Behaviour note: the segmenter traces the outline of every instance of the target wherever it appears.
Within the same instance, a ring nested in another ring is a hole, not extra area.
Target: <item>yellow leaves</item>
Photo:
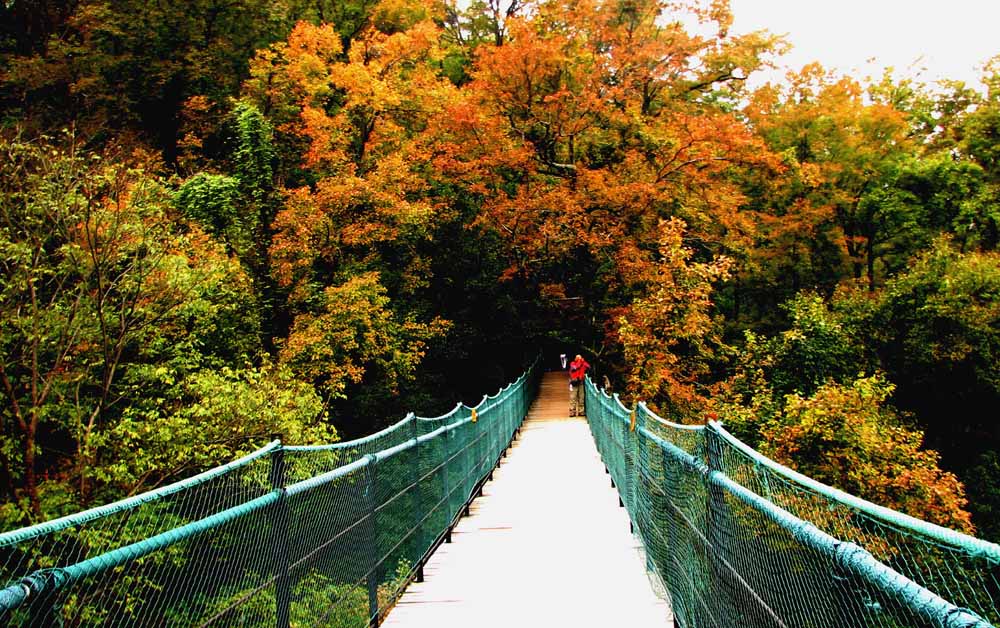
[[[428,0],[380,0],[372,11],[372,23],[378,31],[385,33],[394,33],[412,31],[420,24],[433,24],[433,20],[441,21],[442,5]]]
[[[244,86],[244,91],[264,109],[277,116],[276,126],[284,132],[305,137],[310,144],[304,155],[304,164],[324,175],[341,174],[353,165],[366,169],[383,156],[398,151],[414,133],[422,129],[428,117],[441,110],[454,94],[449,82],[439,76],[431,63],[442,56],[438,44],[440,30],[431,20],[422,17],[398,32],[385,32],[369,27],[353,42],[345,60],[340,37],[331,25],[297,24],[286,42],[258,52],[251,64],[251,77]],[[379,6],[386,15],[409,11],[414,15],[427,16],[428,10],[418,3],[392,0]],[[375,142],[370,141],[373,134],[378,134]]]
[[[521,170],[533,167],[531,152],[521,143],[508,135],[506,122],[481,106],[479,94],[454,90],[445,100],[442,109],[429,118],[427,130],[420,138],[421,147],[430,157],[432,166],[442,176],[469,185],[475,185],[485,195],[489,189],[487,183],[499,184],[502,179],[498,176],[501,169]]]
[[[593,71],[591,59],[585,50],[576,50],[573,41],[561,35],[551,33],[542,35],[521,21],[511,21],[512,42],[500,47],[483,46],[478,49],[474,90],[481,94],[486,105],[507,117],[514,130],[524,132],[534,123],[548,125],[548,131],[562,137],[579,133],[590,124],[596,98],[601,91],[599,82],[601,74]]]
[[[292,289],[292,302],[301,306],[309,300],[317,280],[312,275],[317,263],[333,269],[348,256],[369,255],[376,244],[395,241],[403,234],[424,234],[434,215],[432,203],[425,198],[429,190],[427,166],[436,138],[427,138],[427,128],[456,97],[453,85],[438,76],[432,61],[440,57],[438,42],[440,31],[429,18],[432,13],[426,3],[403,0],[383,0],[375,10],[376,29],[370,26],[353,41],[346,57],[333,26],[298,23],[288,41],[260,53],[255,61],[254,82],[247,84],[263,98],[283,103],[293,114],[285,118],[280,130],[305,141],[302,162],[315,182],[314,187],[289,191],[286,204],[273,223],[275,233],[271,248],[274,275],[279,284]],[[405,276],[404,285],[416,290],[429,271],[415,262]],[[279,93],[261,92],[261,85],[281,85]]]
[[[558,301],[566,298],[566,293],[565,286],[560,283],[544,283],[539,285],[539,295],[543,300],[552,301]]]
[[[315,240],[321,230],[324,220],[322,212],[318,211],[313,197],[309,189],[304,187],[288,191],[284,209],[278,213],[273,224],[275,234],[270,251],[272,259],[272,273],[279,285],[285,287],[291,286],[302,272],[309,268],[317,253],[318,246]]]
[[[335,61],[343,51],[341,40],[332,24],[314,25],[305,21],[301,21],[296,24],[288,38],[289,57],[293,59],[300,57],[314,59],[316,64],[326,65]]]
[[[350,156],[345,145],[345,137],[349,132],[348,124],[343,116],[329,116],[325,111],[307,105],[301,109],[301,124],[296,131],[311,140],[304,161],[307,166],[329,170],[337,170],[350,166]]]
[[[375,113],[382,113],[406,106],[425,112],[447,83],[425,64],[441,57],[437,43],[441,31],[431,22],[426,20],[416,24],[408,30],[390,35],[371,30],[351,48],[347,62],[333,67],[331,71],[334,84],[348,94],[348,107],[363,107]]]
[[[332,267],[340,260],[346,248],[365,249],[378,243],[395,241],[403,232],[423,233],[434,216],[433,206],[422,198],[427,182],[416,174],[405,153],[397,153],[381,160],[377,168],[363,175],[349,174],[354,168],[347,168],[343,176],[322,178],[312,190],[305,187],[289,191],[285,206],[278,214],[273,224],[275,232],[271,248],[274,275],[280,286],[295,288],[290,298],[294,303],[308,299],[313,265],[319,260]],[[419,284],[422,271],[414,269],[409,282],[415,286]]]
[[[285,72],[288,80],[304,104],[318,104],[330,94],[329,69],[330,64],[335,63],[342,51],[341,39],[331,24],[326,24],[317,26],[304,22],[299,22],[290,34],[287,46],[278,45],[275,49],[279,54],[283,53],[286,63]]]
[[[903,425],[887,402],[894,387],[881,376],[860,377],[849,385],[830,383],[823,385],[812,396],[788,395],[784,409],[764,427],[767,437],[760,451],[814,478],[885,506],[943,525],[971,532],[970,516],[965,510],[964,489],[955,476],[940,469],[938,453],[922,448],[923,434]]]
[[[394,34],[387,38],[383,46],[387,57],[395,63],[400,63],[407,61],[414,63],[421,60],[435,62],[440,60],[443,54],[439,46],[441,30],[432,20],[424,20],[415,24],[405,32]]]
[[[348,384],[361,382],[370,365],[378,365],[389,389],[394,389],[400,381],[412,379],[416,366],[424,354],[427,341],[446,332],[450,324],[439,317],[428,323],[398,319],[389,306],[389,299],[377,273],[367,273],[352,278],[343,284],[326,288],[323,294],[323,302],[319,312],[300,314],[294,321],[291,332],[280,353],[281,362],[290,366],[296,373],[317,383],[333,397],[343,396]]]

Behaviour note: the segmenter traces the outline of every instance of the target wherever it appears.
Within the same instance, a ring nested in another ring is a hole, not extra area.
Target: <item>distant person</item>
[[[591,366],[578,354],[569,366],[571,396],[570,403],[570,416],[582,416],[585,414],[584,399],[584,385],[586,372]]]
[[[564,371],[567,367],[567,355],[563,352],[560,356],[561,367]]]

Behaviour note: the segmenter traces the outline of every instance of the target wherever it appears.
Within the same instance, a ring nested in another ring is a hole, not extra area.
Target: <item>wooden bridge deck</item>
[[[514,626],[519,628],[572,626],[576,628],[626,626],[633,628],[672,626],[669,605],[657,596],[645,569],[641,546],[629,532],[628,521],[598,455],[585,419],[568,417],[569,392],[565,372],[547,373],[518,440],[472,507],[470,517],[462,519],[453,532],[453,543],[441,545],[425,566],[425,582],[411,584],[382,625],[388,627],[433,628]]]

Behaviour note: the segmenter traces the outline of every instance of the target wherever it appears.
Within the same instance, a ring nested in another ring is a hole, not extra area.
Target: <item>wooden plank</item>
[[[411,584],[382,625],[392,628],[515,627],[553,626],[642,628],[671,626],[672,618],[668,604],[657,595],[646,571],[640,543],[630,534],[628,521],[598,455],[585,419],[568,417],[569,390],[565,372],[547,373],[518,441],[471,508],[471,514],[456,526],[451,544],[443,544],[425,565],[425,582]]]

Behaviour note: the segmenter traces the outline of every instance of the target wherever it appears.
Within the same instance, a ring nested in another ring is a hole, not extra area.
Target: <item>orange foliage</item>
[[[369,252],[376,243],[396,241],[403,233],[422,234],[436,207],[429,197],[425,165],[433,156],[425,139],[427,126],[454,100],[455,88],[435,72],[432,62],[440,56],[438,45],[439,30],[430,19],[421,19],[402,31],[388,33],[369,25],[344,55],[337,32],[330,25],[297,24],[288,40],[258,54],[245,90],[248,97],[276,112],[280,131],[303,142],[302,166],[312,172],[317,181],[314,186],[288,191],[285,208],[276,216],[271,252],[275,277],[282,286],[293,287],[293,297],[300,301],[308,297],[314,279],[310,274],[317,261],[330,268],[336,265],[346,249]],[[386,5],[383,17],[390,22],[401,16],[402,7]],[[418,286],[424,269],[416,259],[409,285]]]
[[[676,420],[688,420],[701,414],[706,401],[696,384],[707,371],[707,362],[717,341],[714,337],[715,325],[711,317],[712,283],[729,275],[730,262],[724,258],[710,263],[695,263],[691,261],[692,251],[682,245],[684,227],[680,220],[661,221],[659,257],[656,264],[638,266],[635,280],[649,285],[648,296],[637,300],[622,310],[618,334],[629,368],[627,374],[628,390],[638,398],[650,400],[666,415]]]
[[[245,93],[277,112],[281,129],[303,141],[302,166],[314,174],[316,184],[289,193],[288,202],[275,221],[272,255],[276,278],[302,300],[308,297],[315,267],[335,268],[345,255],[364,255],[380,244],[427,234],[438,213],[446,210],[449,200],[431,194],[442,186],[479,202],[478,224],[492,227],[507,240],[509,266],[501,279],[521,278],[534,283],[545,303],[576,297],[570,284],[549,280],[544,269],[582,250],[602,264],[601,276],[593,279],[616,295],[604,312],[612,338],[629,352],[649,348],[649,356],[630,376],[634,390],[668,396],[677,408],[693,405],[695,383],[711,353],[711,286],[729,272],[726,262],[696,262],[682,240],[699,243],[699,254],[710,259],[749,248],[757,228],[737,175],[750,169],[773,173],[784,166],[738,116],[702,98],[708,93],[725,98],[740,94],[743,77],[761,65],[760,56],[777,43],[761,35],[730,37],[728,2],[691,0],[673,3],[556,0],[539,4],[530,17],[506,19],[507,42],[476,47],[470,82],[458,88],[441,77],[436,64],[443,56],[441,32],[430,19],[408,19],[402,28],[369,27],[343,52],[329,27],[299,24],[289,40],[257,55]],[[690,36],[669,12],[682,9],[719,28],[717,38]],[[418,263],[407,285],[421,285]],[[385,4],[386,16],[402,11]]]

